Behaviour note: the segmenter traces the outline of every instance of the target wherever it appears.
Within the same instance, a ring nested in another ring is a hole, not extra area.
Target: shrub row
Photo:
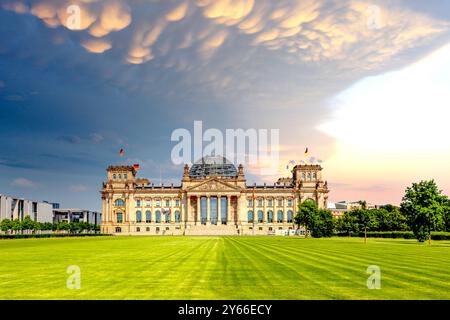
[[[45,234],[0,234],[0,239],[15,239],[36,238],[49,238],[70,237],[85,237],[104,236],[110,236],[109,234],[93,233],[84,233],[76,234],[66,233],[62,234],[52,233],[47,233]]]
[[[413,232],[409,231],[386,231],[384,232],[367,232],[367,237],[376,238],[398,238],[411,239],[415,239]],[[450,240],[450,232],[432,232],[431,235],[432,240]],[[350,237],[364,237],[364,232],[350,233]],[[349,236],[349,233],[339,233],[336,235],[342,237]]]

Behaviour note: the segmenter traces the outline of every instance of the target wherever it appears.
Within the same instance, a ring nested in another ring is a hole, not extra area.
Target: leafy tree
[[[366,206],[362,206],[362,209],[356,209],[351,212],[351,214],[355,216],[358,226],[359,231],[364,231],[364,241],[366,244],[367,240],[367,230],[376,229],[378,221],[377,220],[373,210],[368,210],[364,208]]]
[[[331,211],[323,209],[319,209],[317,213],[316,219],[315,219],[311,230],[312,234],[312,236],[317,238],[324,237],[331,237],[333,234],[335,226],[334,224],[333,217]]]
[[[353,212],[345,212],[342,216],[338,218],[335,224],[336,230],[339,232],[344,232],[348,234],[349,236],[354,232],[358,232],[358,226],[356,218],[352,213]]]
[[[318,217],[318,209],[316,205],[313,201],[312,201],[307,200],[302,203],[299,206],[297,214],[294,218],[295,223],[299,226],[302,225],[305,227],[305,237],[307,237],[308,233],[312,228],[314,224],[314,222]]]
[[[22,226],[20,221],[17,219],[15,219],[11,221],[11,228],[15,234],[16,233],[18,233],[16,232],[22,230]]]
[[[450,200],[448,200],[447,203],[446,209],[444,215],[444,229],[446,232],[450,232]]]
[[[35,230],[37,227],[36,223],[32,220],[30,216],[26,216],[21,222],[21,230]]]
[[[0,222],[0,227],[1,231],[2,231],[6,233],[10,230],[12,229],[12,221],[8,219],[5,219]]]
[[[300,226],[302,224],[305,228],[305,235],[306,237],[309,231],[313,237],[329,237],[333,235],[334,229],[334,223],[331,211],[318,208],[316,204],[312,201],[307,200],[300,205],[298,212],[294,219],[296,224]]]
[[[434,180],[422,181],[418,183],[413,183],[411,187],[407,187],[404,197],[402,198],[401,211],[407,218],[407,222],[417,239],[421,242],[425,241],[428,237],[429,243],[431,245],[431,231],[437,230],[439,227],[444,225],[444,216],[449,209],[449,201],[447,197],[442,194]]]

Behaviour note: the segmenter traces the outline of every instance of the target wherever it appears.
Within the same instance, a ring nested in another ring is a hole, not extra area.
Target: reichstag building
[[[326,181],[322,181],[322,167],[317,164],[303,164],[294,166],[291,177],[280,178],[273,185],[248,185],[242,164],[237,168],[223,157],[212,156],[203,158],[191,166],[185,165],[180,186],[153,185],[148,179],[136,177],[136,169],[132,166],[110,166],[107,170],[107,180],[102,187],[102,232],[110,234],[137,235],[268,235],[280,232],[292,232],[296,228],[293,220],[299,204],[306,200],[312,200],[321,208],[326,208],[329,189]]]

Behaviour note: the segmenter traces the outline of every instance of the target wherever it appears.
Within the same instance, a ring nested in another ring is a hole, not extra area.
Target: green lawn
[[[0,299],[450,299],[450,241],[434,241],[431,247],[413,240],[369,239],[366,245],[358,238],[307,239],[290,237],[134,237],[67,238],[7,240],[0,240]],[[369,290],[366,285],[367,276],[366,270],[369,265],[378,265],[381,269],[381,290]],[[71,265],[78,265],[81,269],[81,290],[71,290],[66,288],[67,268]]]

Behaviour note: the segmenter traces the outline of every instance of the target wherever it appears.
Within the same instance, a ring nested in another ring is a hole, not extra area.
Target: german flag
[[[123,148],[121,148],[119,152],[120,156],[123,156],[124,152]]]
[[[133,167],[136,171],[137,170],[140,168],[140,165],[138,164],[134,164]]]

